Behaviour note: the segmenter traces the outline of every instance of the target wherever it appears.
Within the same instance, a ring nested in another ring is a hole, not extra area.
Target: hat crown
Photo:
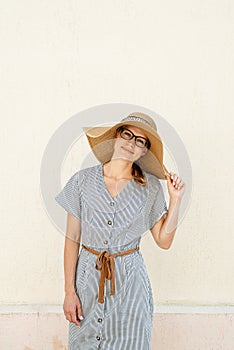
[[[129,115],[121,120],[122,121],[135,121],[133,120],[144,123],[151,127],[156,131],[157,131],[157,127],[153,119],[148,115],[142,112],[136,112],[129,114]]]

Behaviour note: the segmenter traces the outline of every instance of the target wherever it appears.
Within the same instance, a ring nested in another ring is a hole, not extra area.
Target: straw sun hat
[[[87,137],[90,146],[93,152],[96,157],[101,163],[105,163],[111,159],[114,149],[115,135],[116,129],[120,126],[134,126],[141,129],[147,136],[150,141],[151,145],[146,154],[141,157],[135,162],[141,167],[141,169],[154,175],[161,179],[168,179],[166,177],[169,173],[163,163],[163,144],[159,135],[157,132],[157,127],[154,121],[151,117],[144,113],[140,112],[135,112],[130,114],[124,118],[118,123],[113,126],[83,127],[83,129]]]

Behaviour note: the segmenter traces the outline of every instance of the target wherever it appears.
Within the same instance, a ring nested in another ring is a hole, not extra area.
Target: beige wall
[[[221,306],[221,316],[199,316],[187,333],[186,323],[194,321],[194,311],[188,313],[187,318],[174,316],[174,332],[188,340],[187,335],[184,336],[182,324],[185,325],[185,333],[190,334],[194,342],[203,321],[212,331],[210,338],[216,337],[215,326],[222,330],[222,337],[229,331],[231,319],[227,322],[225,306],[234,304],[234,258],[233,257],[234,234],[233,229],[232,200],[234,198],[232,171],[233,167],[233,98],[234,70],[233,69],[234,39],[233,37],[234,4],[231,1],[10,1],[1,6],[1,213],[0,275],[1,274],[0,304],[2,305],[3,326],[9,331],[11,326],[28,323],[24,313],[14,316],[11,307],[27,304],[30,311],[35,305],[61,305],[63,301],[63,238],[45,212],[40,194],[39,180],[41,160],[48,141],[56,129],[73,114],[95,105],[117,102],[136,104],[153,110],[165,118],[176,129],[187,149],[193,169],[193,191],[189,209],[182,223],[178,228],[172,249],[164,251],[155,245],[149,234],[142,239],[142,248],[154,291],[155,307],[177,304],[196,307]],[[159,321],[158,333],[166,345],[158,346],[158,350],[173,348],[167,344],[171,321],[166,316]],[[61,314],[58,323],[51,322],[50,336],[59,339],[60,329],[65,330]],[[30,333],[26,331],[23,350],[42,349],[42,344],[30,343]],[[194,349],[231,349],[231,336],[224,347],[194,346]],[[73,157],[71,154],[64,165],[74,168]],[[46,346],[45,349],[64,349],[61,347]],[[179,343],[175,350],[186,349]]]

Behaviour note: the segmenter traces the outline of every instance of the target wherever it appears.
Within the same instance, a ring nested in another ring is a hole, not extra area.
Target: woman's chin
[[[133,159],[132,158],[130,154],[129,155],[125,153],[117,153],[119,154],[114,154],[112,157],[112,159],[120,159],[129,161],[133,162],[135,160]]]

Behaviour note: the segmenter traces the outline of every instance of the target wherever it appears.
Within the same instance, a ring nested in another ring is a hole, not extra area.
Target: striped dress
[[[106,280],[104,288],[104,303],[98,302],[98,296],[100,272],[94,268],[97,256],[81,247],[76,272],[76,290],[81,302],[84,318],[80,324],[80,328],[73,323],[69,321],[69,350],[90,350],[94,349],[115,350],[149,350],[150,346],[153,317],[153,299],[151,285],[141,251],[139,250],[127,255],[115,257],[115,294],[110,296],[110,281]],[[142,235],[148,230],[168,211],[161,183],[157,177],[144,171],[147,181],[147,186],[138,185],[132,178],[128,183],[113,199],[106,187],[103,175],[103,164],[100,164],[75,172],[55,198],[58,204],[81,221],[81,242],[86,246],[101,252],[105,250],[112,254],[135,248],[139,245]]]

